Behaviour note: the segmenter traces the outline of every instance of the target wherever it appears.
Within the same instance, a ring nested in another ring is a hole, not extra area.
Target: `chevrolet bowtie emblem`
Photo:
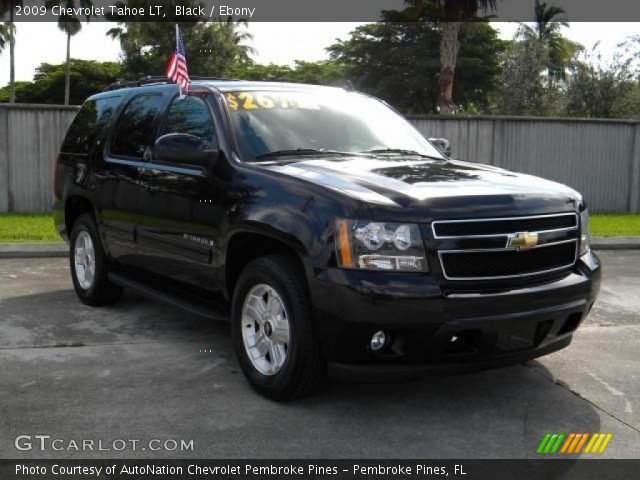
[[[537,245],[538,239],[538,233],[521,232],[517,233],[509,236],[507,246],[510,247],[515,247],[517,251],[523,251],[528,250],[533,247]]]

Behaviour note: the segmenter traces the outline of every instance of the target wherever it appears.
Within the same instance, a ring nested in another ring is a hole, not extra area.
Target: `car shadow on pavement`
[[[136,438],[147,436],[195,439],[195,452],[159,452],[153,458],[384,458],[535,458],[538,445],[547,432],[598,432],[601,421],[595,407],[552,380],[553,375],[537,362],[470,374],[373,384],[334,381],[318,395],[285,403],[272,402],[254,393],[243,377],[233,351],[228,323],[210,321],[129,293],[113,307],[93,308],[80,304],[71,289],[6,298],[0,302],[0,360],[3,366],[1,402],[7,406],[8,415],[0,421],[0,428],[12,433],[45,432],[69,437]],[[17,457],[11,439],[0,440],[0,457]],[[144,452],[117,453],[127,458],[145,458]],[[93,452],[84,456],[114,457],[114,453]]]

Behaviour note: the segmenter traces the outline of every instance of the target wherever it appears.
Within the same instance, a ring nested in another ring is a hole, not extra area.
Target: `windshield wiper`
[[[312,148],[300,148],[296,149],[279,150],[267,152],[255,156],[256,159],[283,156],[310,155],[318,155],[349,156],[360,155],[355,152],[345,152],[333,150]]]
[[[366,154],[395,154],[411,156],[418,156],[423,158],[427,158],[437,160],[445,160],[445,157],[439,157],[431,155],[422,154],[416,151],[407,149],[393,148],[386,148],[382,149],[374,149],[360,152]]]

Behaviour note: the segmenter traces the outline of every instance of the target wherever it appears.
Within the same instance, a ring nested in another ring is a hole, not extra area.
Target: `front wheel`
[[[318,389],[325,377],[325,364],[313,332],[311,305],[304,285],[305,280],[300,268],[293,258],[285,255],[269,255],[253,261],[242,272],[235,288],[232,312],[232,328],[236,352],[243,371],[252,386],[266,397],[277,400],[283,400],[306,395]]]

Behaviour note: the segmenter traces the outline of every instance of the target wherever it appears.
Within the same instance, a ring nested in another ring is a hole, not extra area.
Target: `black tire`
[[[107,277],[108,269],[108,262],[106,258],[95,221],[92,215],[88,214],[81,214],[74,224],[70,238],[70,267],[74,288],[79,299],[84,303],[91,306],[101,306],[113,304],[118,301],[122,294],[122,288],[110,282]],[[76,242],[81,232],[87,232],[93,244],[95,259],[95,273],[93,282],[90,288],[86,289],[81,286],[76,273],[75,264]]]
[[[320,346],[314,333],[311,304],[305,287],[306,280],[300,267],[294,258],[286,255],[269,255],[254,260],[245,267],[236,283],[232,304],[232,333],[237,356],[244,374],[254,389],[266,397],[275,400],[286,400],[308,395],[317,391],[323,386],[326,378],[326,363],[321,354]],[[275,375],[264,375],[252,364],[244,344],[242,329],[242,311],[245,297],[255,285],[266,284],[273,288],[283,301],[289,318],[290,338],[285,363]]]

